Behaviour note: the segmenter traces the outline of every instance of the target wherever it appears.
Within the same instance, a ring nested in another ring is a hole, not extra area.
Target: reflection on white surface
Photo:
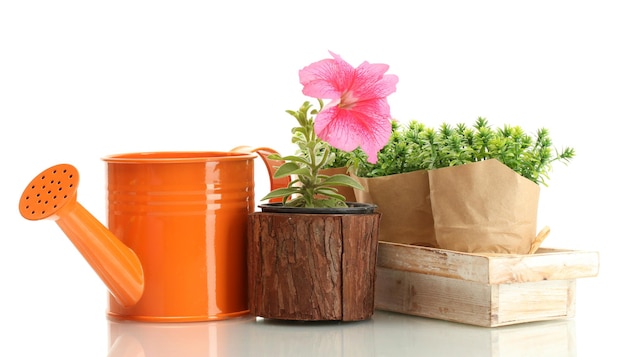
[[[542,357],[576,356],[575,320],[569,319],[530,323],[494,328],[487,328],[379,311],[375,312],[373,319],[359,322],[300,322],[271,320],[249,317],[221,321],[192,323],[153,323],[109,321],[109,357],[137,357],[184,356],[189,357],[212,356],[408,356],[417,355],[440,356],[529,356]]]
[[[576,356],[576,347],[575,320],[567,319],[529,323],[491,328],[481,327],[397,314],[379,314],[376,324],[376,346],[377,356],[411,356],[417,351],[427,351],[429,356],[505,356],[510,357],[523,356],[544,357]]]
[[[246,334],[249,327],[256,320],[252,317],[243,317],[229,320],[206,322],[168,323],[155,323],[109,320],[109,350],[108,357],[150,357],[173,356],[197,357],[206,356],[243,356],[247,355],[245,351],[247,338]]]

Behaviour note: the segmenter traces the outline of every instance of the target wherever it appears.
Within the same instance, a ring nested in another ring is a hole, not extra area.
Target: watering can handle
[[[262,147],[254,148],[247,146],[239,146],[232,149],[231,152],[251,153],[255,153],[259,154],[263,161],[268,171],[270,178],[270,187],[272,191],[276,189],[283,188],[287,187],[291,181],[290,176],[287,176],[279,178],[275,178],[274,176],[279,166],[281,166],[284,162],[281,160],[274,160],[269,158],[269,155],[274,154],[278,154],[278,152],[273,149],[266,147]],[[270,200],[270,202],[282,202],[282,198],[275,198]]]

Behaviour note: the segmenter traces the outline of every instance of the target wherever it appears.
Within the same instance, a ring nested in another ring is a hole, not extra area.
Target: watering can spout
[[[130,249],[92,215],[76,200],[79,177],[77,169],[70,164],[61,164],[49,168],[42,172],[30,182],[22,194],[19,205],[20,215],[29,220],[39,220],[46,219],[55,221],[103,281],[112,295],[118,303],[125,307],[133,306],[138,302],[144,292],[144,275],[141,263],[134,251]]]

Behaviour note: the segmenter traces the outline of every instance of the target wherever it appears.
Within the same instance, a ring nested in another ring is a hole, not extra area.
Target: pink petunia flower
[[[389,67],[385,64],[372,64],[365,62],[355,68],[343,60],[340,56],[330,52],[334,59],[325,59],[314,63],[304,68],[299,71],[300,82],[303,86],[303,94],[315,98],[332,100],[316,116],[314,124],[315,133],[320,138],[336,148],[346,151],[351,151],[359,147],[367,154],[369,163],[377,163],[377,152],[388,143],[391,132],[391,121],[390,108],[386,97],[395,92],[398,79],[397,75],[385,74]]]

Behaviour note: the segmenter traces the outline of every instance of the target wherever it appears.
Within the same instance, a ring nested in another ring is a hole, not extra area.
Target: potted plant
[[[324,165],[320,171],[322,175],[332,176],[338,174],[349,175],[349,169],[351,165],[352,156],[351,153],[338,149],[332,146],[329,147],[330,152],[329,159]],[[335,186],[338,193],[345,197],[346,202],[357,202],[355,193],[355,189],[360,190],[363,188],[360,186],[356,188],[352,186]]]
[[[300,70],[299,74],[304,94],[317,99],[319,109],[307,101],[296,111],[286,111],[299,122],[292,130],[292,140],[297,146],[297,154],[282,156],[277,154],[261,155],[264,159],[283,163],[275,170],[274,179],[292,178],[286,186],[272,190],[262,200],[281,200],[261,205],[261,211],[250,214],[248,223],[248,255],[250,310],[253,315],[267,318],[314,321],[325,320],[356,321],[370,318],[374,311],[374,292],[379,225],[381,214],[375,210],[376,205],[350,202],[337,191],[339,186],[362,188],[355,180],[346,174],[326,175],[320,171],[334,158],[332,146],[345,152],[360,148],[367,162],[376,163],[378,150],[385,145],[391,132],[390,111],[386,97],[395,91],[397,76],[386,74],[388,65],[364,63],[355,68],[331,52],[332,58],[316,62]],[[331,99],[330,103],[324,105],[323,99]]]
[[[536,218],[540,185],[546,186],[554,162],[566,163],[574,157],[574,149],[567,147],[560,152],[554,148],[547,129],[541,128],[532,136],[517,126],[506,125],[493,129],[485,118],[478,118],[471,128],[462,123],[453,126],[446,123],[435,129],[413,120],[404,126],[396,126],[391,139],[378,155],[378,161],[374,164],[363,161],[358,150],[352,153],[354,174],[365,190],[355,191],[358,201],[376,203],[384,216],[393,216],[381,224],[381,240],[413,244],[469,252],[529,253],[536,236]],[[401,199],[414,202],[412,208],[404,207],[396,213],[390,215],[387,207],[395,207],[396,202],[385,201],[388,197],[395,198],[394,192],[402,192]],[[396,230],[408,221],[413,223],[406,229],[409,235],[386,234],[384,223]],[[405,192],[411,186],[415,193],[409,197]],[[389,222],[404,214],[401,222]]]

